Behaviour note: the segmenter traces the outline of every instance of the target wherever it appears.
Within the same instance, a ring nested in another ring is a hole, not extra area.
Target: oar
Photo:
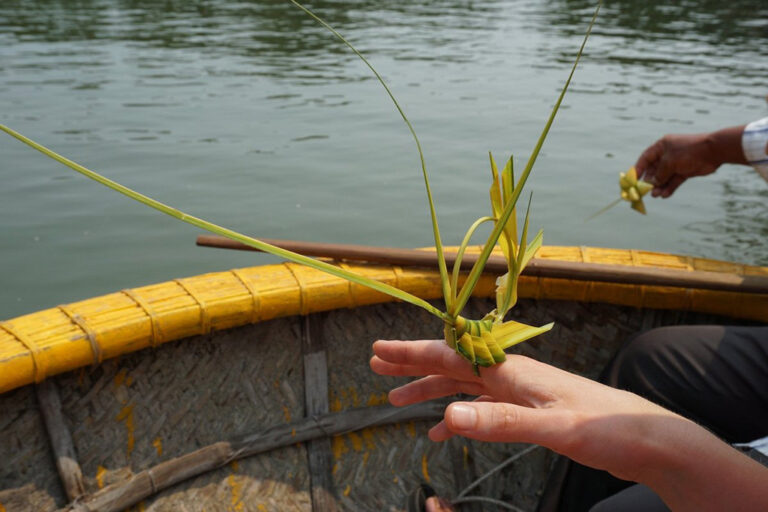
[[[590,263],[534,258],[524,270],[523,275],[537,277],[644,285],[677,287],[761,294],[768,294],[768,277],[705,271],[694,271],[623,265]],[[308,256],[363,262],[407,266],[437,267],[438,261],[435,252],[408,249],[269,239],[261,239],[267,243]],[[197,245],[201,246],[252,251],[256,249],[220,236],[208,235],[198,235]],[[486,272],[501,274],[507,272],[507,264],[503,257],[491,256],[486,266]],[[465,254],[462,263],[462,268],[470,269],[478,255]],[[456,255],[448,252],[445,256],[447,265],[452,265]]]

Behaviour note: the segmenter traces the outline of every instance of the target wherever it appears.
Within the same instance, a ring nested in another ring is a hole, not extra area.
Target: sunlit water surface
[[[433,243],[415,146],[388,98],[361,63],[325,31],[284,1],[4,0],[0,5],[0,107],[3,122],[96,171],[185,211],[255,236],[411,247]],[[612,0],[603,10],[584,58],[532,176],[532,227],[543,228],[547,244],[637,248],[768,264],[768,186],[750,168],[726,167],[711,177],[690,181],[669,200],[649,200],[646,218],[623,205],[587,223],[584,219],[617,196],[617,174],[632,164],[642,150],[664,133],[707,131],[767,116],[768,6],[764,1],[708,1]],[[470,222],[488,212],[488,149],[501,161],[513,152],[518,170],[523,167],[567,73],[592,11],[591,1],[318,1],[316,9],[365,53],[391,85],[423,141],[445,242],[457,244]],[[274,261],[272,257],[194,247],[197,230],[143,207],[80,176],[4,135],[0,140],[0,319],[125,288],[201,273]]]

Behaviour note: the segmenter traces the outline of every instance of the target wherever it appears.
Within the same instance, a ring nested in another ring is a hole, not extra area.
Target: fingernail
[[[425,507],[428,512],[450,512],[451,510],[450,505],[451,504],[441,498],[433,496],[426,500]]]
[[[471,430],[475,428],[477,423],[477,419],[478,419],[476,410],[472,406],[461,404],[456,404],[451,407],[451,422],[455,428],[462,430]]]

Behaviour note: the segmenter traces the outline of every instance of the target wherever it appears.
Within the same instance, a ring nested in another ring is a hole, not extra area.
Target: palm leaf
[[[529,261],[531,260],[543,243],[543,230],[539,230],[539,231],[532,241],[528,245],[525,251],[525,254],[523,258],[521,267],[521,271],[525,268]]]
[[[480,277],[487,261],[503,230],[506,223],[515,207],[518,198],[528,178],[566,93],[584,50],[585,46],[593,27],[602,2],[600,1],[594,13],[569,75],[561,92],[553,108],[523,172],[521,177],[508,202],[503,213],[489,237],[456,300],[451,306],[448,311],[451,316],[457,316],[466,304]]]
[[[508,321],[501,324],[494,324],[492,328],[491,333],[501,348],[505,349],[551,330],[555,323],[550,323],[540,327],[536,327],[513,321]]]
[[[502,172],[503,200],[505,206],[512,195],[514,188],[514,173],[513,158],[511,155]],[[516,209],[513,208],[512,212],[505,226],[505,232],[508,238],[516,242],[518,240],[517,225],[517,220]]]
[[[482,223],[496,220],[492,217],[481,217],[474,222],[470,227],[464,237],[455,258],[451,279],[451,290],[453,294],[451,298],[451,303],[455,298],[455,294],[458,289],[458,282],[461,264],[465,252],[473,235],[477,229]]]

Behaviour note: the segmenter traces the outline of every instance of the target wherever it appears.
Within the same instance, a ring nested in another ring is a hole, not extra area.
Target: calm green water
[[[0,5],[0,112],[3,122],[102,174],[198,216],[256,236],[411,247],[432,244],[417,155],[409,135],[386,96],[359,61],[310,20],[282,1],[4,0]],[[648,249],[768,264],[768,186],[750,169],[733,167],[685,185],[671,200],[649,200],[647,218],[621,207],[586,224],[583,219],[617,196],[616,174],[631,165],[644,148],[665,133],[704,131],[768,116],[768,5],[764,0],[610,1],[603,11],[583,62],[529,183],[534,195],[532,226],[544,229],[546,243]],[[457,244],[470,222],[487,212],[488,149],[502,161],[511,151],[522,168],[564,79],[592,11],[591,2],[554,0],[436,1],[317,1],[313,6],[368,55],[393,88],[423,140],[445,242]],[[194,247],[197,230],[142,207],[56,164],[4,135],[0,142],[0,319],[88,297],[167,279],[273,261],[270,257]]]

